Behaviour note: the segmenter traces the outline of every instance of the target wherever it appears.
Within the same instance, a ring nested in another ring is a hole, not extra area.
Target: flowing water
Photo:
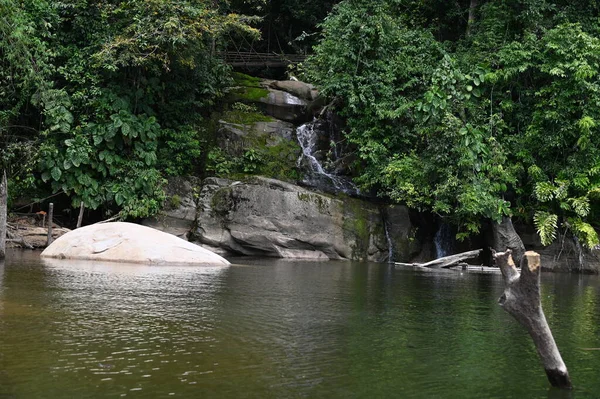
[[[0,268],[0,398],[113,398],[123,397],[170,398],[600,398],[600,280],[597,276],[543,275],[543,300],[547,316],[572,377],[576,390],[567,393],[550,389],[533,347],[522,328],[495,303],[503,288],[500,275],[459,272],[423,272],[396,268],[392,265],[354,262],[310,262],[236,258],[230,268],[154,266],[64,261],[42,263],[34,252],[14,252]]]
[[[334,171],[328,171],[317,158],[316,154],[320,151],[318,145],[319,138],[318,121],[316,120],[299,126],[296,130],[297,138],[302,150],[302,154],[298,160],[298,166],[302,164],[303,159],[307,160],[307,165],[309,174],[305,179],[304,183],[309,186],[336,193],[340,192],[351,195],[357,195],[359,191],[349,178],[337,175]],[[335,150],[335,146],[333,146],[332,156],[334,162],[339,156]]]

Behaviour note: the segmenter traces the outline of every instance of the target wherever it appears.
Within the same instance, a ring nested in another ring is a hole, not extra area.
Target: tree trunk
[[[7,180],[6,171],[4,171],[0,185],[0,259],[4,259],[6,255],[6,247],[7,225],[7,203],[8,199]]]
[[[540,297],[540,256],[535,252],[527,250],[521,260],[521,272],[518,271],[512,258],[512,251],[509,249],[504,252],[494,253],[494,258],[503,275],[505,284],[505,290],[498,303],[521,324],[526,328],[533,340],[546,372],[548,379],[552,386],[571,390],[572,384],[566,366],[563,361],[553,337],[543,312]]]
[[[54,207],[53,203],[49,203],[48,221],[48,225],[47,242],[47,246],[49,246],[53,241],[52,233],[53,227],[53,211]]]
[[[476,258],[482,253],[482,249],[475,250],[439,258],[425,263],[415,263],[411,264],[395,262],[399,265],[414,266],[432,268],[447,268],[459,265],[461,263],[467,260]]]
[[[76,228],[80,228],[82,224],[85,207],[84,203],[82,200],[80,204],[80,209],[77,223]]]
[[[439,258],[419,265],[422,266],[432,268],[446,268],[458,265],[458,264],[467,260],[476,258],[482,253],[482,249],[475,250],[466,252]]]
[[[525,252],[525,247],[520,237],[515,230],[511,218],[507,216],[503,216],[502,220],[499,224],[491,220],[492,242],[493,249],[499,252],[508,249],[512,251],[512,257],[515,264],[519,264],[522,257]]]
[[[468,17],[468,21],[466,35],[469,36],[471,32],[472,26],[475,22],[475,14],[476,8],[478,4],[478,0],[470,0],[469,12]]]

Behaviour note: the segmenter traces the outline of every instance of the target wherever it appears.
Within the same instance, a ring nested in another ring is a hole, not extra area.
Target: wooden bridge
[[[236,52],[229,51],[227,52],[220,52],[216,55],[228,64],[235,67],[284,67],[302,62],[306,59],[306,55],[290,54],[264,53],[250,52]]]

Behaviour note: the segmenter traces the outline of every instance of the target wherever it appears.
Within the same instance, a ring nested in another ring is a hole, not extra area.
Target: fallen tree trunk
[[[476,258],[482,253],[482,249],[477,250],[469,251],[457,254],[439,258],[425,263],[407,263],[395,262],[396,265],[405,266],[410,266],[430,268],[436,269],[443,268],[450,268],[458,265],[465,262],[467,260]]]
[[[461,253],[444,257],[439,258],[419,265],[423,267],[434,268],[448,268],[453,266],[457,266],[459,263],[463,263],[467,260],[477,258],[481,253],[483,249],[478,249],[480,250],[475,250]]]
[[[572,386],[566,366],[563,361],[543,312],[540,297],[540,256],[535,252],[527,251],[521,259],[521,270],[519,274],[511,255],[513,251],[509,250],[492,254],[496,263],[500,268],[505,281],[505,290],[498,303],[521,324],[527,329],[533,340],[546,372],[548,379],[552,386],[571,390]]]

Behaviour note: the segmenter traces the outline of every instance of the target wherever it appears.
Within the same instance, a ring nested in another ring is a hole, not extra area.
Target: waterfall
[[[436,251],[436,257],[438,258],[446,256],[451,255],[453,251],[454,240],[453,233],[451,227],[447,224],[442,222],[439,227],[434,237],[434,243]]]
[[[388,246],[388,263],[392,263],[395,261],[394,256],[394,247],[389,230],[389,225],[387,221],[387,219],[384,214],[383,223],[386,239]]]
[[[325,191],[334,192],[342,192],[351,195],[357,195],[359,191],[355,185],[346,177],[337,175],[334,172],[328,171],[317,157],[319,151],[324,152],[319,147],[319,132],[318,122],[316,119],[298,127],[296,131],[298,141],[302,149],[302,153],[298,161],[299,168],[305,159],[309,174],[304,182],[306,185],[318,188]],[[334,162],[338,159],[337,148],[332,148],[331,154],[334,158]]]

